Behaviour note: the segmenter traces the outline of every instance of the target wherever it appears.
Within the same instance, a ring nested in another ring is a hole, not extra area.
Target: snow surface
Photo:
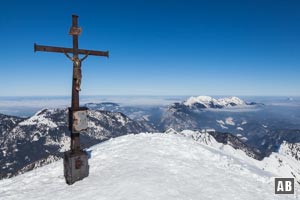
[[[19,125],[24,126],[30,125],[34,125],[38,124],[38,126],[43,125],[45,125],[51,128],[57,128],[57,126],[54,122],[50,120],[46,117],[46,113],[41,113],[45,110],[43,110],[38,112],[37,113],[28,119],[23,121],[24,122],[19,123]],[[49,109],[49,112],[52,113],[55,111],[53,109]]]
[[[229,117],[225,119],[225,122],[226,124],[234,126],[235,124],[235,122],[234,122],[232,117]]]
[[[229,125],[234,126],[235,124],[234,119],[231,117],[227,117],[226,119],[225,117],[225,122],[222,120],[216,120],[216,122],[222,127],[226,127],[223,125]]]
[[[247,123],[247,121],[243,120],[241,124],[242,125],[248,124]]]
[[[245,105],[246,103],[244,101],[237,97],[225,97],[227,98],[222,98],[218,99],[218,101],[220,104],[226,106],[231,104],[229,103],[233,103],[237,105]]]
[[[239,199],[248,200],[288,199],[294,199],[295,195],[275,195],[273,175],[251,164],[251,159],[242,162],[237,156],[230,156],[214,146],[218,145],[214,139],[207,140],[208,135],[202,135],[198,139],[199,141],[192,140],[189,136],[196,133],[192,131],[182,131],[186,135],[174,134],[148,134],[128,135],[109,140],[91,148],[92,156],[90,160],[90,176],[68,187],[64,180],[62,160],[34,170],[13,178],[0,181],[0,199],[8,200],[13,199],[81,199],[101,199],[105,200],[124,199],[136,200],[171,199],[189,200],[194,199]],[[226,152],[234,151],[228,147]],[[205,144],[200,143],[205,139]]]
[[[241,131],[245,130],[241,127],[237,127],[236,129]]]
[[[221,124],[220,125],[222,129],[227,129],[229,128]]]
[[[216,119],[217,123],[224,125],[225,125],[224,121],[222,120],[217,120]]]
[[[248,105],[244,101],[237,97],[229,97],[217,99],[213,98],[209,96],[203,96],[193,97],[193,96],[189,98],[184,102],[184,105],[191,107],[196,103],[200,103],[206,107],[206,108],[210,108],[210,106],[211,104],[220,106],[224,107],[226,106],[231,107],[231,104],[234,104],[239,106],[244,105]]]

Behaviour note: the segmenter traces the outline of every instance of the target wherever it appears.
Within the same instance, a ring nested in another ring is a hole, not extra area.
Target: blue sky
[[[33,44],[72,47],[72,38],[68,34],[71,23],[71,14],[79,14],[79,25],[84,29],[79,39],[79,47],[85,49],[110,50],[110,59],[90,56],[83,64],[82,95],[300,95],[300,2],[291,0],[246,0],[242,1],[222,0],[164,0],[92,1],[66,0],[22,1],[9,0],[1,2],[0,11],[0,86],[0,96],[49,95],[70,95],[71,85],[72,63],[62,54],[53,53],[33,52]]]

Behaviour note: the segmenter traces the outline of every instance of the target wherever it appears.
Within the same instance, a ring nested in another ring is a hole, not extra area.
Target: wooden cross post
[[[81,71],[81,62],[85,59],[90,55],[99,56],[103,56],[108,57],[109,55],[108,51],[100,51],[80,49],[78,47],[78,37],[82,30],[78,25],[78,16],[72,14],[72,26],[70,29],[69,33],[73,38],[73,48],[58,47],[52,46],[46,46],[34,44],[34,51],[54,52],[59,53],[64,53],[73,63],[72,95],[71,108],[69,108],[69,128],[71,132],[71,152],[65,152],[64,162],[65,174],[66,180],[68,184],[71,184],[87,176],[88,176],[88,168],[86,152],[81,150],[79,137],[80,131],[85,130],[87,127],[86,114],[87,116],[86,110],[88,109],[79,106],[79,94],[82,76]],[[87,172],[82,167],[86,162]],[[80,59],[79,54],[86,55]],[[72,53],[74,55],[72,57],[68,54]],[[73,174],[76,169],[77,173]]]

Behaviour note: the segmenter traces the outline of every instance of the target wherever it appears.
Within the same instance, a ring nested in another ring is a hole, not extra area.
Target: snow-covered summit
[[[222,98],[218,99],[219,104],[225,106],[229,106],[242,105],[246,105],[246,102],[237,97],[233,96],[234,97],[230,97]]]
[[[51,128],[57,128],[57,125],[48,117],[50,116],[59,111],[57,110],[59,109],[44,109],[39,111],[31,117],[27,119],[20,123],[19,124],[20,126],[35,125],[45,125]]]
[[[247,103],[239,98],[237,97],[229,97],[217,99],[213,98],[209,96],[203,96],[193,97],[193,96],[184,101],[183,104],[187,106],[192,107],[195,105],[200,105],[204,107],[202,108],[220,108],[229,106],[238,106],[247,105]]]
[[[91,148],[93,157],[89,160],[90,168],[90,176],[70,186],[66,184],[63,175],[62,160],[16,177],[0,181],[0,199],[73,199],[128,199],[132,200],[139,199],[243,199],[274,199],[273,175],[263,170],[251,163],[252,159],[246,160],[231,155],[229,150],[224,151],[191,139],[179,134],[142,134],[128,135],[109,140]],[[284,199],[294,199],[294,195],[285,195]],[[225,144],[222,148],[227,148]],[[190,133],[185,132],[188,136]]]

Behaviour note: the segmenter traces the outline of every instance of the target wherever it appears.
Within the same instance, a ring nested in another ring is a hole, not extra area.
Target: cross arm
[[[64,53],[73,53],[73,48],[58,47],[50,46],[39,45],[35,43],[34,46],[34,52],[39,51],[49,52]],[[92,50],[78,49],[78,54],[92,55],[97,56],[102,56],[109,57],[109,52],[107,51],[100,51]]]

